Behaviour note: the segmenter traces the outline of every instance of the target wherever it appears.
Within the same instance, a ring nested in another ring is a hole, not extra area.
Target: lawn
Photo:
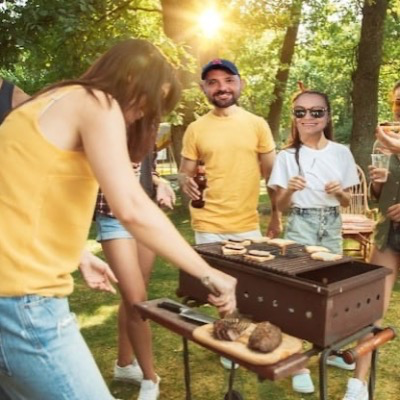
[[[82,332],[90,347],[105,379],[115,397],[126,400],[137,399],[138,388],[131,385],[112,381],[113,364],[116,357],[116,313],[119,300],[118,296],[92,291],[86,288],[79,274],[75,273],[75,292],[70,298],[71,307],[78,317]],[[152,324],[155,357],[158,374],[162,377],[161,400],[184,400],[185,395],[182,354],[182,339],[156,324]],[[192,380],[192,396],[194,400],[222,400],[227,389],[228,381],[228,374],[220,365],[216,355],[190,342],[190,356]],[[235,387],[246,400],[297,400],[301,399],[314,400],[319,398],[318,394],[302,395],[292,392],[290,379],[273,382],[267,381],[259,382],[256,375],[241,368],[236,372]],[[394,340],[381,348],[377,375],[376,400],[398,400],[400,396],[400,356],[400,340]],[[177,299],[175,295],[178,274],[176,269],[161,259],[157,259],[150,286],[149,298],[167,297]],[[329,399],[341,400],[344,392],[347,379],[351,373],[345,371],[329,368]],[[169,215],[177,228],[191,243],[193,239],[187,209],[179,204]],[[400,317],[400,285],[398,281],[394,291],[389,311],[385,319],[385,324],[398,328]],[[268,202],[263,194],[260,203],[263,227],[268,217]],[[317,358],[313,358],[309,364],[314,380],[314,385],[318,385],[318,369]],[[91,232],[88,244],[95,253],[102,256],[100,247],[93,239],[95,232]]]

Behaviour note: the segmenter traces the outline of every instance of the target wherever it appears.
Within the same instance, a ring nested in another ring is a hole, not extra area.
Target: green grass
[[[131,385],[112,381],[113,364],[116,357],[116,341],[117,325],[116,314],[119,301],[118,296],[89,290],[85,287],[79,273],[75,273],[75,292],[70,298],[71,309],[78,315],[84,337],[92,351],[106,381],[115,397],[125,400],[137,399],[138,388]],[[152,323],[155,356],[157,372],[162,377],[161,400],[185,400],[185,393],[182,358],[183,354],[181,338],[156,324]],[[190,342],[190,356],[192,387],[192,396],[194,400],[222,400],[227,389],[228,381],[228,373],[221,367],[215,354]],[[246,400],[315,400],[319,398],[318,393],[310,395],[302,395],[292,392],[290,379],[273,382],[267,381],[259,382],[254,374],[241,368],[237,371],[234,386]],[[400,356],[400,340],[394,340],[381,348],[378,366],[377,383],[375,400],[398,400],[400,396]],[[149,298],[167,297],[177,299],[175,292],[177,286],[178,270],[161,259],[157,259],[150,286]],[[328,391],[330,400],[341,400],[344,392],[347,380],[351,373],[329,367]],[[179,230],[191,244],[193,239],[188,212],[183,206],[178,206],[169,216]],[[399,328],[400,312],[400,283],[395,286],[389,311],[385,319],[385,324]],[[269,210],[269,206],[266,196],[261,196],[260,209],[262,228],[265,228]],[[315,356],[309,364],[316,388],[318,384],[318,360]],[[88,243],[93,251],[102,256],[100,246],[93,240],[95,232],[91,232]]]

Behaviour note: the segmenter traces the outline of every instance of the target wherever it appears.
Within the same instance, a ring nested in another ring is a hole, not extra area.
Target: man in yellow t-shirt
[[[275,144],[269,127],[265,120],[245,110],[237,105],[244,84],[236,66],[228,60],[216,59],[204,66],[201,77],[202,81],[201,87],[208,100],[215,108],[189,125],[184,137],[180,173],[180,183],[184,193],[191,199],[199,198],[199,189],[193,178],[196,173],[198,161],[202,160],[205,164],[207,179],[207,188],[204,194],[205,204],[203,208],[190,207],[192,226],[195,232],[195,239],[198,244],[223,240],[228,238],[235,239],[257,237],[261,236],[257,209],[261,176],[268,180],[275,157]],[[273,196],[270,194],[272,206],[271,219],[266,234],[274,238],[279,234],[281,227],[280,217],[275,207]]]

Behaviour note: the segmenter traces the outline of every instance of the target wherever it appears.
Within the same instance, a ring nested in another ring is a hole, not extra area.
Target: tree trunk
[[[187,49],[191,52],[191,55],[197,58],[197,45],[193,30],[194,21],[197,15],[196,6],[199,3],[194,0],[161,0],[163,20],[163,28],[166,35],[176,43],[181,45],[185,45]],[[179,126],[171,126],[171,132],[172,148],[173,154],[179,168],[181,156],[182,143],[182,139],[187,126],[194,120],[194,104],[188,103],[184,105],[184,112],[183,125]],[[181,68],[178,73],[183,89],[188,88],[192,82],[196,82],[197,78],[195,74]]]
[[[287,28],[282,47],[280,58],[280,62],[275,79],[275,85],[273,95],[274,101],[270,104],[269,113],[267,119],[274,137],[276,141],[279,136],[279,128],[284,97],[291,64],[294,52],[301,14],[302,0],[293,0],[292,6],[290,12],[291,25]]]
[[[357,61],[357,67],[353,75],[353,88],[352,92],[353,112],[353,121],[351,137],[351,148],[356,161],[362,168],[365,172],[370,162],[370,155],[375,138],[374,133],[377,122],[378,92],[379,75],[382,58],[382,49],[384,33],[384,23],[388,6],[388,0],[377,0],[373,2],[369,0],[365,0],[363,11],[363,15],[360,40],[358,48]]]

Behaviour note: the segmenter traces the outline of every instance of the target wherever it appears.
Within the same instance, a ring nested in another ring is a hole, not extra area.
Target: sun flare
[[[222,25],[222,18],[219,12],[212,8],[202,13],[199,17],[199,26],[202,34],[208,38],[212,38],[216,36]]]

